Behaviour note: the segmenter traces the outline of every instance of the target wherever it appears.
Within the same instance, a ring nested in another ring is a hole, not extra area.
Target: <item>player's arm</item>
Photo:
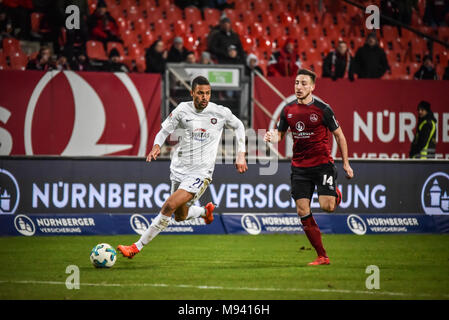
[[[353,171],[349,163],[347,142],[342,130],[337,121],[334,114],[333,110],[328,105],[323,112],[324,120],[324,125],[328,127],[331,132],[332,132],[337,144],[341,154],[343,162],[343,168],[346,174],[346,178],[350,179],[354,177]]]
[[[235,133],[237,145],[237,152],[235,165],[238,172],[241,173],[247,172],[248,168],[245,156],[246,154],[245,138],[246,136],[245,132],[245,128],[241,120],[231,113],[227,119],[226,124],[235,130]]]
[[[161,151],[161,148],[167,138],[177,128],[180,118],[181,120],[180,111],[181,107],[179,106],[174,109],[161,125],[161,129],[156,136],[153,145],[152,149],[148,155],[146,159],[147,162],[150,162],[158,157]]]
[[[277,129],[270,130],[266,132],[264,136],[264,140],[265,142],[276,143],[282,140],[284,137],[289,127],[289,125],[285,116],[285,108],[284,108],[281,113],[279,122],[277,128]]]
[[[349,163],[348,152],[347,142],[342,130],[340,126],[337,129],[332,132],[334,136],[339,149],[342,157],[343,163],[343,169],[345,170],[347,179],[350,179],[354,177],[354,174],[352,169]]]

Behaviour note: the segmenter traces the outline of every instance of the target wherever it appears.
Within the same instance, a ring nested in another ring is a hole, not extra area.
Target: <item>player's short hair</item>
[[[306,69],[299,69],[297,73],[297,77],[299,75],[305,75],[310,76],[311,79],[314,84],[316,80],[316,73],[313,72],[313,71]]]
[[[210,84],[207,78],[203,76],[198,76],[192,80],[191,86],[191,90],[194,91],[196,87],[196,86],[201,85],[210,85]]]

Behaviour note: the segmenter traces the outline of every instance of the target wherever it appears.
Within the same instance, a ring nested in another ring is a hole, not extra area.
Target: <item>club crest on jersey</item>
[[[318,115],[313,113],[313,114],[310,115],[310,121],[313,122],[317,122],[319,117],[318,116]]]
[[[210,133],[205,129],[201,128],[196,128],[192,133],[192,139],[197,140],[195,141],[200,141],[200,142],[204,141],[210,137]]]
[[[305,126],[303,122],[302,121],[298,121],[295,126],[298,132],[299,131],[303,131],[305,128]]]
[[[216,124],[217,123],[217,119],[215,118],[211,118],[211,120],[210,120],[212,124]]]

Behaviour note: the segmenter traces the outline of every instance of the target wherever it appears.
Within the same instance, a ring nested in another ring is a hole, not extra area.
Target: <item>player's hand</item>
[[[349,164],[345,164],[344,163],[343,168],[346,173],[346,178],[348,179],[352,179],[354,177],[354,173],[352,168],[351,168]]]
[[[239,173],[243,173],[247,171],[248,169],[248,168],[245,157],[245,153],[243,152],[239,152],[237,155],[235,166],[237,170]]]
[[[157,145],[154,145],[151,151],[148,155],[146,159],[147,162],[151,162],[152,160],[156,160],[160,153],[160,146],[156,144]]]

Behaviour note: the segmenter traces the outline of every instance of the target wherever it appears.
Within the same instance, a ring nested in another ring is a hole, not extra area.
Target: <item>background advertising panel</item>
[[[169,167],[170,162],[159,160],[148,163],[142,158],[52,158],[2,157],[0,161],[0,215],[17,214],[89,214],[102,213],[157,214],[170,192]],[[347,214],[421,214],[449,216],[449,163],[440,161],[429,162],[411,161],[389,161],[385,162],[353,161],[351,164],[355,173],[355,179],[346,180],[340,162],[336,163],[339,174],[337,183],[342,191],[343,199],[336,213]],[[258,164],[249,164],[249,170],[244,174],[238,174],[233,164],[217,164],[212,183],[201,199],[202,206],[210,201],[217,203],[217,213],[296,213],[295,206],[290,196],[290,162],[277,162],[277,169],[273,175],[262,175],[264,167]],[[316,193],[311,204],[313,212],[320,212]]]

